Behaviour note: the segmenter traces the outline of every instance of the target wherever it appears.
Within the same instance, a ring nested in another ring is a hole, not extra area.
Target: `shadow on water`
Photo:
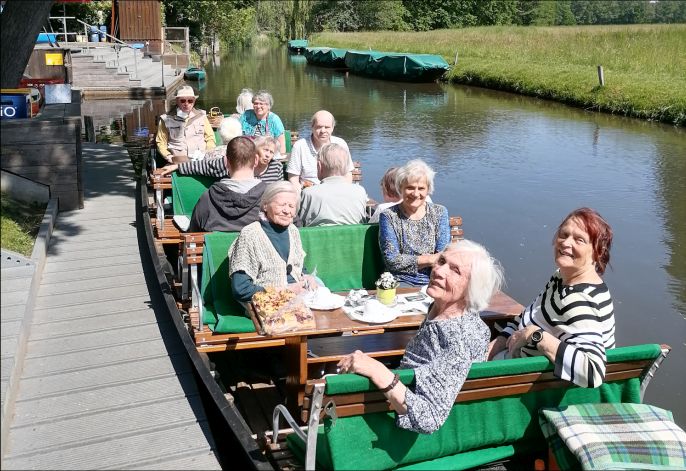
[[[451,215],[462,215],[466,236],[484,244],[506,268],[507,292],[523,303],[531,302],[554,270],[550,243],[556,226],[569,211],[580,206],[593,206],[612,224],[615,233],[611,267],[604,277],[613,294],[617,323],[617,343],[623,345],[652,342],[670,344],[674,349],[647,391],[646,401],[673,411],[678,423],[686,426],[686,379],[680,368],[686,358],[686,205],[683,190],[686,186],[686,132],[682,128],[585,111],[538,99],[478,88],[433,83],[415,84],[376,81],[341,71],[310,66],[287,54],[286,48],[237,50],[205,66],[208,78],[197,104],[203,110],[218,105],[225,113],[234,111],[236,95],[245,87],[270,90],[274,98],[273,112],[279,115],[287,128],[308,136],[311,116],[318,109],[328,109],[337,119],[335,134],[347,140],[354,159],[362,162],[363,183],[372,199],[381,200],[378,182],[386,168],[420,157],[436,170],[434,201],[446,205]],[[126,119],[130,127],[147,120],[131,112]],[[164,102],[153,106],[157,113],[165,108]],[[105,186],[91,191],[105,192]]]

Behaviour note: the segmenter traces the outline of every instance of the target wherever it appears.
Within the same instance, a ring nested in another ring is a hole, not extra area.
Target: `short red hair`
[[[556,238],[563,225],[571,219],[575,219],[583,225],[584,229],[588,234],[593,248],[593,258],[596,265],[596,271],[599,275],[603,274],[610,260],[610,251],[612,243],[613,232],[610,226],[598,212],[590,208],[584,207],[575,210],[567,215],[558,227],[556,234]]]

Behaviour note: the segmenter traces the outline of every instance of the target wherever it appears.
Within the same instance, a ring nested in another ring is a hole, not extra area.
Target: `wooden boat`
[[[196,81],[200,81],[206,79],[206,73],[204,69],[205,68],[191,67],[184,72],[184,79],[189,80]]]
[[[293,39],[288,41],[287,46],[289,52],[300,54],[304,51],[308,44],[308,41],[305,39]]]
[[[415,82],[432,82],[444,74],[449,68],[448,63],[440,56],[428,54],[417,54],[371,51],[361,51],[347,50],[345,57],[345,64],[353,73],[379,79]]]
[[[339,48],[319,47],[307,47],[304,53],[307,60],[308,64],[319,66],[337,68],[346,68],[345,61],[346,49]]]
[[[449,417],[449,425],[430,435],[418,435],[398,429],[384,397],[365,378],[354,375],[322,376],[335,370],[336,361],[358,347],[394,368],[423,316],[415,315],[402,316],[386,324],[358,324],[339,311],[314,311],[317,328],[269,336],[261,333],[263,325],[252,310],[246,318],[228,291],[227,249],[238,233],[178,234],[176,242],[165,241],[152,202],[162,200],[149,194],[148,182],[153,181],[144,169],[141,175],[138,216],[155,270],[155,286],[192,363],[222,466],[229,468],[285,469],[385,469],[416,465],[434,469],[465,469],[498,460],[523,459],[548,453],[538,425],[538,408],[585,402],[640,402],[650,379],[669,351],[669,346],[651,345],[618,348],[608,352],[606,382],[597,389],[578,388],[552,375],[554,365],[543,357],[487,362],[473,366]],[[318,274],[332,290],[372,286],[382,267],[377,242],[378,225],[302,228],[301,237],[308,256],[306,264],[318,264]],[[201,178],[176,176],[177,182],[166,188],[173,191],[174,207],[187,214],[209,183]],[[516,315],[522,307],[502,293],[493,299],[484,319],[489,323]],[[411,383],[414,370],[399,370],[402,382]]]

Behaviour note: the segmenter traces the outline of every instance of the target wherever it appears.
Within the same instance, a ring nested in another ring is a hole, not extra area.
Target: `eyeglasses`
[[[193,99],[178,99],[179,103],[186,104],[184,103],[188,103],[192,104],[196,101]]]

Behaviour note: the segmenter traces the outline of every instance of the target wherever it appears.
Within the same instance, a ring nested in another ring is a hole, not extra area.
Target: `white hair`
[[[273,144],[275,149],[273,158],[278,159],[280,158],[279,144],[278,139],[272,136],[268,135],[262,135],[258,136],[255,136],[253,142],[258,149],[268,144]]]
[[[263,220],[267,220],[265,208],[278,195],[282,193],[290,193],[294,195],[296,200],[296,210],[299,203],[299,193],[298,188],[289,181],[284,180],[272,183],[268,185],[263,194],[260,201],[260,210],[259,217]]]
[[[250,88],[243,88],[237,97],[237,104],[236,109],[237,113],[242,114],[247,110],[253,108],[252,104],[253,92]]]
[[[347,150],[341,145],[334,143],[327,143],[320,149],[319,156],[319,161],[323,170],[330,176],[344,176],[348,171],[348,163],[350,159],[350,156]]]
[[[443,252],[454,251],[466,252],[471,254],[471,267],[470,278],[467,290],[467,306],[469,310],[482,311],[487,307],[492,296],[501,289],[504,281],[504,272],[500,263],[490,255],[488,251],[481,245],[473,241],[465,239],[448,245]]]
[[[423,179],[426,179],[428,194],[432,194],[434,186],[434,178],[435,172],[423,161],[419,159],[415,159],[408,162],[403,166],[398,169],[395,179],[397,191],[402,194],[402,190],[404,186],[411,182]]]
[[[224,117],[221,122],[219,129],[219,133],[222,139],[224,144],[228,144],[228,142],[234,138],[242,135],[242,127],[240,122],[238,119],[231,117]]]
[[[272,106],[274,101],[272,96],[268,91],[264,90],[259,91],[253,95],[252,99],[252,103],[253,103],[257,100],[267,102],[270,108],[274,107]]]

